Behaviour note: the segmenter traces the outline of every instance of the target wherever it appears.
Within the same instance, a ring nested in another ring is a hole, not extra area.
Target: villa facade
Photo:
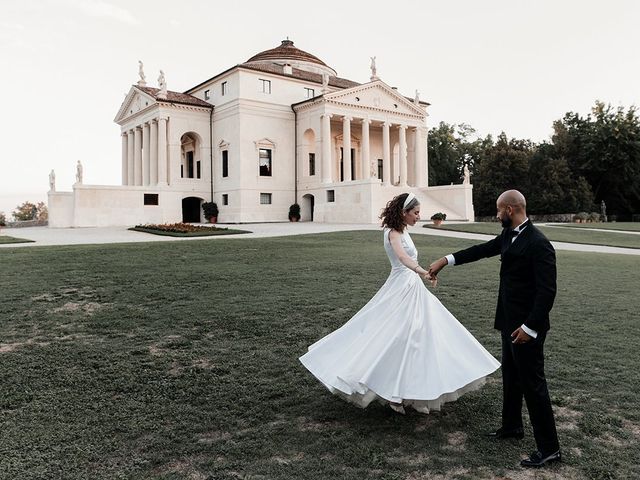
[[[260,53],[182,93],[168,90],[162,74],[157,88],[147,86],[141,64],[139,81],[131,87],[114,120],[121,128],[121,162],[121,186],[84,185],[80,177],[71,192],[49,191],[50,227],[78,227],[203,221],[201,205],[206,201],[215,201],[219,208],[218,223],[287,222],[289,207],[294,203],[301,204],[301,221],[373,223],[388,200],[402,192],[413,191],[421,201],[423,217],[442,210],[451,219],[473,220],[472,185],[428,186],[427,129],[427,102],[404,96],[377,77],[375,62],[372,58],[370,80],[364,84],[338,77],[336,71],[314,56],[295,47],[292,41],[284,40],[280,46]]]

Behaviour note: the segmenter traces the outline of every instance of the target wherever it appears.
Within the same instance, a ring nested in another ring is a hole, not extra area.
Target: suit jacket
[[[549,313],[553,305],[557,289],[556,284],[557,274],[556,267],[555,250],[543,233],[528,221],[525,229],[521,232],[513,243],[509,228],[505,229],[495,239],[454,253],[455,264],[459,265],[494,256],[501,255],[500,279],[499,293],[494,328],[509,334],[523,324],[539,333],[546,332],[550,328]]]

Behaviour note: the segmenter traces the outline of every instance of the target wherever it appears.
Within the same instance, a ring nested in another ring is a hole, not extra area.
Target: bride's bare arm
[[[407,254],[403,247],[401,242],[402,234],[392,229],[389,234],[389,239],[394,252],[402,264],[414,271],[424,278],[431,279],[428,275],[428,271],[424,269],[414,260]]]

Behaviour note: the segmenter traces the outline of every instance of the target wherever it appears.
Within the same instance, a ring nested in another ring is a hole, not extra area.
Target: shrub
[[[587,220],[587,221],[592,222],[600,222],[601,220],[601,216],[599,213],[595,212],[592,212],[588,215]]]
[[[6,216],[4,212],[0,212],[0,227],[5,226],[6,226]]]
[[[444,221],[446,218],[446,214],[441,212],[436,212],[438,213],[434,213],[431,217],[431,220],[440,220]]]
[[[290,206],[288,215],[289,219],[290,220],[294,219],[299,220],[301,215],[300,212],[300,205],[296,203],[295,203]]]
[[[202,204],[202,208],[204,213],[205,218],[209,219],[209,218],[218,216],[219,212],[217,204],[214,202],[205,202]]]
[[[581,222],[585,222],[589,216],[589,214],[585,212],[580,212],[576,214],[573,216],[574,221],[577,220]]]

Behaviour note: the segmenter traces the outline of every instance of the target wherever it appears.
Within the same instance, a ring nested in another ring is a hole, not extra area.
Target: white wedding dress
[[[344,325],[310,346],[307,353],[300,358],[301,363],[333,393],[363,408],[373,401],[400,403],[410,406],[423,413],[439,409],[443,403],[455,400],[464,393],[478,388],[484,384],[485,377],[500,367],[500,363],[471,335],[425,286],[420,276],[400,262],[389,241],[389,229],[384,229],[384,247],[392,266],[388,279],[372,299]],[[402,236],[402,245],[408,255],[417,262],[417,251],[406,229]]]

